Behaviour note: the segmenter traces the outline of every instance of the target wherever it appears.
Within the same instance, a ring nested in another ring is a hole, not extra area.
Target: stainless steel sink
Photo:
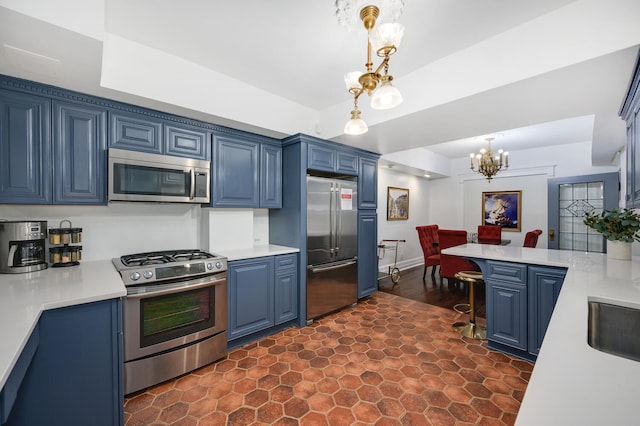
[[[588,305],[588,344],[592,347],[603,352],[633,360],[640,361],[640,308],[635,308],[599,301],[589,300]]]

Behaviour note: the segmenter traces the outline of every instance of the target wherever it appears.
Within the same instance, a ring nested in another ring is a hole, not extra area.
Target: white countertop
[[[268,256],[293,253],[299,252],[299,249],[290,247],[268,244],[270,245],[261,245],[242,249],[222,250],[218,253],[228,258],[229,261],[254,258]]]
[[[22,350],[44,310],[121,297],[126,294],[125,287],[120,276],[109,260],[81,262],[78,266],[59,268],[50,268],[32,273],[18,274],[0,274],[0,389],[3,387]]]
[[[598,299],[621,305],[640,308],[640,259],[635,258],[631,261],[609,260],[602,254],[505,246],[469,244],[442,250],[445,254],[531,264],[566,267],[568,271],[515,423],[520,426],[535,425],[640,425],[640,417],[636,405],[640,391],[640,363],[592,349],[587,343],[588,299]]]

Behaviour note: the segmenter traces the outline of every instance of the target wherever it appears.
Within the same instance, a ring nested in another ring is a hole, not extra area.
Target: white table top
[[[592,349],[587,343],[588,300],[596,299],[630,307],[640,308],[640,259],[635,258],[631,261],[608,260],[606,255],[590,253],[505,246],[469,244],[442,250],[447,254],[477,258],[541,265],[567,267],[568,271],[541,348],[516,421],[518,426],[535,425],[640,425],[640,417],[636,405],[640,391],[640,363]]]
[[[59,268],[50,268],[37,272],[22,274],[0,274],[0,389],[2,388],[40,317],[41,311],[120,297],[126,294],[125,287],[120,276],[109,260],[81,262],[78,266]]]

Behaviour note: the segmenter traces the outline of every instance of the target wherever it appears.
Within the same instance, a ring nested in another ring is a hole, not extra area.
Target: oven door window
[[[145,347],[188,335],[214,326],[215,318],[214,310],[215,300],[214,287],[206,287],[206,288],[187,291],[182,291],[177,293],[142,299],[140,303],[141,327],[140,346]]]
[[[189,196],[190,192],[190,175],[189,171],[149,167],[116,163],[114,166],[114,192],[118,194],[166,195],[173,196]]]

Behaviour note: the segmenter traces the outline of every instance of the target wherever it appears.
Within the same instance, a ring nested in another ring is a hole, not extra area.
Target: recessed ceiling
[[[617,115],[632,72],[640,39],[640,2],[625,0],[601,2],[586,0],[484,0],[478,3],[460,0],[407,0],[400,20],[406,29],[402,44],[391,60],[390,72],[405,101],[398,109],[380,112],[370,109],[366,95],[361,101],[362,115],[371,130],[365,135],[352,138],[341,133],[353,104],[342,80],[345,71],[363,70],[366,59],[366,32],[343,29],[336,20],[334,1],[304,2],[297,0],[224,2],[152,0],[63,0],[53,8],[47,1],[0,0],[0,44],[61,63],[58,75],[41,75],[0,51],[0,72],[226,125],[278,137],[300,132],[385,154],[424,146],[444,156],[468,155],[468,141],[487,133],[502,132],[512,138],[513,150],[578,140],[593,140],[593,164],[606,163],[625,142],[624,124]],[[59,12],[74,9],[74,14]]]

